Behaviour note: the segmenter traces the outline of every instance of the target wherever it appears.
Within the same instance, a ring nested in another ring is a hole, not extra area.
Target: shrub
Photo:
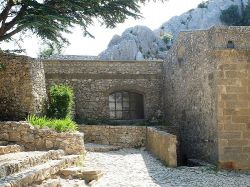
[[[39,127],[37,128],[42,128],[47,127],[56,130],[58,132],[73,132],[77,130],[77,126],[75,122],[68,118],[64,119],[50,119],[46,117],[39,117],[32,115],[33,116],[28,116],[27,121],[33,125],[34,126]]]
[[[170,33],[166,33],[160,38],[167,44],[169,44],[170,41],[171,43],[173,39],[173,35]]]
[[[55,85],[51,87],[49,93],[49,105],[48,109],[47,114],[49,118],[60,119],[71,118],[71,114],[73,102],[73,91],[70,87],[63,85]]]
[[[220,17],[221,21],[228,25],[234,25],[232,26],[241,25],[242,19],[240,15],[239,9],[237,5],[231,5],[229,8],[222,11]]]
[[[208,6],[209,1],[208,3],[208,1],[205,1],[201,2],[198,6],[198,8],[207,8]]]

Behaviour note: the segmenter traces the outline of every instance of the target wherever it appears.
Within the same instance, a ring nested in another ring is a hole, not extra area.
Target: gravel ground
[[[88,152],[86,156],[85,164],[84,164],[87,169],[95,169],[104,171],[104,176],[93,186],[98,187],[122,187],[120,186],[129,187],[154,187],[158,186],[165,187],[214,187],[250,187],[250,173],[241,173],[221,171],[217,171],[207,167],[189,167],[167,168],[159,161],[147,152],[142,149],[122,149],[122,150],[103,153]]]

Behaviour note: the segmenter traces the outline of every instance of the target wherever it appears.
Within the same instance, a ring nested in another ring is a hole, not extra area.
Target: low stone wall
[[[39,129],[33,126],[26,122],[0,122],[0,140],[9,141],[13,141],[19,144],[24,146],[27,151],[42,150],[62,149],[68,154],[80,154],[85,151],[84,146],[84,138],[83,133],[58,133],[49,129]]]
[[[161,160],[168,166],[173,167],[177,167],[177,140],[176,136],[163,131],[157,130],[156,128],[139,126],[119,126],[97,125],[79,125],[79,131],[84,132],[85,142],[101,144],[114,145],[125,147],[139,147],[146,146],[149,151]]]
[[[146,127],[136,126],[118,126],[98,125],[79,125],[79,128],[78,128],[80,132],[84,132],[85,140],[85,142],[101,144],[114,145],[125,147],[138,147],[145,146],[146,134]]]
[[[157,129],[156,128],[148,127],[147,130],[147,137],[146,146],[149,151],[161,160],[168,166],[172,167],[176,167],[177,165],[177,156],[176,147],[177,141],[176,136]]]

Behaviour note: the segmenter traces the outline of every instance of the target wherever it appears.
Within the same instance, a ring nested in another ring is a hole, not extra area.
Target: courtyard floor
[[[211,168],[205,167],[188,167],[168,168],[163,165],[160,161],[156,159],[150,154],[142,149],[123,149],[121,150],[102,153],[92,152],[87,153],[84,165],[86,168],[93,169],[102,170],[105,174],[98,182],[93,185],[96,187],[122,187],[120,186],[129,187],[153,187],[157,186],[166,187],[207,187],[205,186],[214,187],[250,187],[250,173],[242,173],[221,171],[217,171]]]

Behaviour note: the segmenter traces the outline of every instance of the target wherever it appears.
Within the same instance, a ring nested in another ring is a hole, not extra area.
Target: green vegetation
[[[170,41],[171,43],[173,39],[173,35],[170,33],[165,33],[161,38],[167,45]]]
[[[77,130],[77,126],[75,122],[71,120],[71,113],[73,101],[73,91],[70,87],[63,85],[55,85],[50,88],[49,99],[49,107],[47,112],[47,116],[42,117],[38,117],[34,115],[28,116],[27,121],[33,125],[34,126],[41,128],[47,127],[55,130],[58,132],[73,132]]]
[[[71,114],[73,102],[73,91],[69,86],[61,85],[55,85],[51,87],[49,93],[49,105],[47,113],[48,118],[59,119],[71,118]]]
[[[231,6],[227,9],[222,11],[220,17],[221,21],[230,26],[249,26],[250,24],[250,4],[248,4],[242,11],[242,15],[240,14],[239,7],[237,5],[233,5]]]
[[[5,65],[2,63],[0,63],[0,71],[3,71],[5,69]]]
[[[238,6],[237,5],[233,5],[231,6],[227,9],[222,11],[220,17],[221,21],[227,24],[228,25],[241,25],[241,19],[242,19],[240,15]]]
[[[39,117],[32,115],[30,116],[28,116],[27,121],[32,124],[32,125],[40,128],[44,128],[47,127],[56,130],[58,132],[73,132],[77,130],[77,126],[75,122],[70,119],[66,118],[67,119],[50,119],[46,117]]]
[[[250,26],[250,2],[245,8],[243,13],[242,20],[242,25],[246,26]]]
[[[50,42],[46,43],[44,48],[41,48],[39,54],[38,53],[39,58],[46,59],[53,55],[58,55],[62,53],[62,49],[64,48],[64,44],[60,43],[57,43]]]
[[[198,8],[207,8],[209,3],[208,1],[202,1],[198,6]]]
[[[88,30],[88,26],[93,25],[95,20],[97,20],[103,25],[109,28],[114,28],[119,23],[123,23],[129,16],[136,19],[141,17],[140,10],[139,10],[141,3],[145,3],[149,1],[143,0],[91,0],[92,1],[84,0],[1,0],[0,15],[0,20],[1,24],[0,29],[0,41],[7,41],[13,39],[12,37],[18,33],[30,31],[35,35],[44,40],[53,41],[57,43],[61,41],[66,42],[67,40],[63,37],[63,33],[72,33],[71,28],[77,25],[81,27],[84,35],[92,36]]]

